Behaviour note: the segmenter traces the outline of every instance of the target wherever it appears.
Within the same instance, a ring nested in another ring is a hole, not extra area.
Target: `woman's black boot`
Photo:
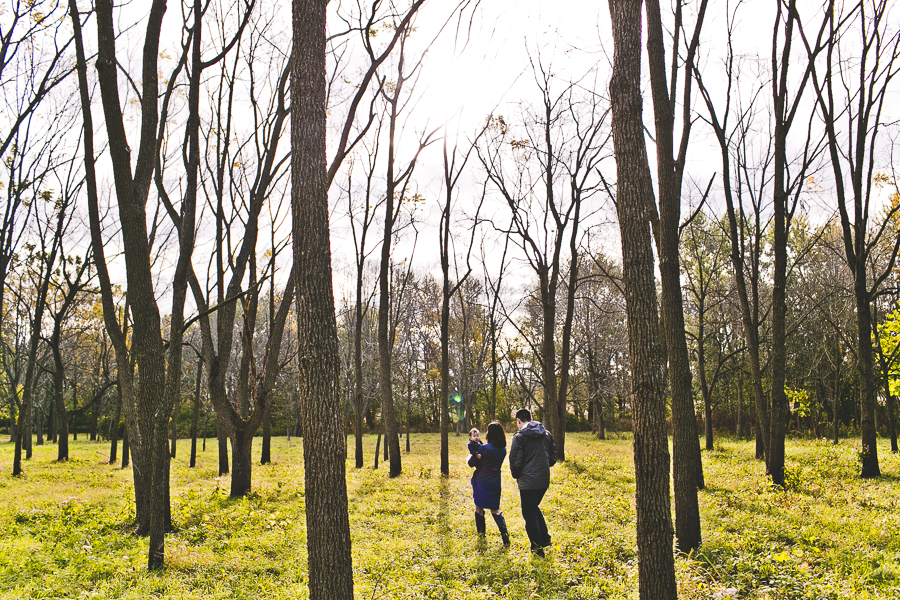
[[[486,526],[485,515],[482,513],[475,512],[475,516],[476,530],[478,534],[482,537],[486,535]]]
[[[505,519],[502,513],[492,514],[494,520],[497,526],[502,538],[503,545],[508,547],[510,544],[510,540]]]

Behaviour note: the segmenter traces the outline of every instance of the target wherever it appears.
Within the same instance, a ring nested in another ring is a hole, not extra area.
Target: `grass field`
[[[129,523],[133,516],[131,472],[105,464],[107,443],[72,442],[73,461],[55,464],[55,445],[37,446],[22,478],[11,478],[12,445],[0,443],[0,598],[307,598],[302,456],[300,440],[273,439],[272,465],[254,467],[253,493],[243,500],[228,500],[228,478],[217,479],[215,441],[211,440],[196,469],[187,469],[189,442],[181,441],[172,471],[173,534],[167,537],[167,571],[149,574],[145,567],[147,540],[130,536]],[[506,552],[490,519],[486,546],[479,549],[474,533],[468,469],[464,464],[464,437],[451,437],[451,479],[440,478],[437,435],[413,435],[411,453],[403,455],[403,476],[388,480],[385,468],[347,469],[356,593],[359,599],[582,598],[637,598],[637,567],[634,535],[633,472],[630,440],[597,441],[584,434],[568,435],[568,461],[553,468],[553,482],[542,505],[554,541],[545,561],[530,556],[513,481],[505,472],[503,503],[513,544]],[[750,443],[722,441],[716,451],[704,453],[707,488],[700,495],[704,543],[700,552],[676,561],[681,598],[900,598],[900,458],[879,445],[883,477],[870,482],[856,478],[858,442],[850,440],[836,447],[824,441],[788,442],[788,490],[771,491]],[[372,465],[375,438],[366,437],[366,463]]]

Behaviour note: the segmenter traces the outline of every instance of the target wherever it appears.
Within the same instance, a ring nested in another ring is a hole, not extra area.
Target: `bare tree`
[[[489,125],[485,125],[463,153],[457,142],[450,148],[446,131],[443,142],[443,175],[442,186],[444,195],[439,226],[440,263],[442,275],[440,321],[440,343],[441,349],[440,366],[441,380],[439,405],[441,444],[441,472],[444,477],[449,477],[449,421],[450,373],[450,308],[451,300],[458,292],[472,272],[471,255],[478,226],[478,216],[485,197],[483,192],[475,214],[465,255],[466,264],[464,273],[460,273],[455,246],[451,230],[454,196],[458,196],[458,182],[481,136]],[[452,259],[455,269],[455,280],[450,279],[450,265]]]
[[[720,330],[724,328],[720,317],[724,317],[730,301],[729,292],[729,278],[725,270],[729,246],[725,233],[715,219],[703,211],[697,214],[685,230],[683,269],[686,279],[685,287],[695,320],[694,332],[688,334],[694,339],[697,365],[697,374],[704,405],[704,422],[706,450],[713,450],[713,428],[712,423],[713,393],[720,376],[724,374],[723,367],[744,348],[728,350],[720,345]],[[711,368],[707,365],[711,354],[715,360],[715,366]]]
[[[493,133],[486,148],[479,149],[479,157],[492,187],[498,191],[511,211],[511,228],[507,234],[514,236],[537,280],[539,301],[541,305],[541,329],[538,342],[533,342],[540,365],[543,390],[543,417],[554,436],[558,457],[565,459],[565,426],[571,354],[572,307],[576,288],[580,226],[584,217],[581,207],[597,192],[599,183],[597,168],[608,140],[605,110],[596,94],[579,98],[580,82],[565,83],[559,93],[554,86],[557,79],[551,69],[533,60],[531,66],[543,101],[535,111],[526,110],[522,130],[510,128],[501,115],[494,118]],[[559,309],[557,291],[562,287],[567,290],[561,348],[561,360],[557,361],[556,335]],[[563,280],[563,255],[568,249],[571,266],[568,287]],[[507,149],[512,152],[512,169],[505,166]]]
[[[653,214],[653,232],[659,256],[662,316],[672,394],[674,482],[676,521],[676,547],[683,552],[700,547],[701,535],[697,489],[704,487],[702,466],[692,396],[691,377],[684,321],[684,309],[681,291],[679,249],[682,182],[692,123],[691,100],[693,79],[690,75],[695,60],[708,0],[700,0],[695,25],[689,41],[686,37],[686,57],[681,58],[680,37],[684,26],[682,1],[676,3],[671,64],[672,80],[668,82],[661,12],[658,0],[647,0],[647,47],[655,125],[659,215],[658,221]],[[679,64],[683,60],[684,73],[682,98],[681,139],[676,153],[674,139]]]
[[[163,339],[163,325],[154,289],[151,257],[154,233],[148,231],[146,206],[157,156],[157,127],[160,120],[158,102],[159,82],[158,69],[160,35],[166,0],[154,0],[150,9],[143,49],[140,106],[140,141],[133,171],[118,83],[118,65],[112,1],[101,0],[96,3],[98,42],[97,71],[118,207],[125,258],[128,302],[134,317],[130,349],[116,309],[104,253],[94,161],[93,128],[87,79],[87,65],[82,40],[80,15],[75,0],[70,0],[69,6],[74,30],[82,110],[85,125],[84,154],[93,255],[103,303],[104,321],[115,351],[135,472],[135,492],[139,532],[150,535],[148,562],[149,569],[163,568],[165,532],[170,523],[169,488],[169,462],[166,425],[176,398],[180,393],[182,341],[187,280],[194,238],[196,196],[188,193],[180,204],[177,260],[171,288],[172,296],[168,341]],[[198,1],[194,6],[193,54],[199,56],[201,8]],[[131,352],[141,376],[134,379],[130,360]]]
[[[886,212],[880,223],[870,222],[870,208],[878,176],[875,172],[885,105],[893,78],[900,70],[900,33],[889,19],[890,2],[883,0],[862,0],[847,7],[833,1],[827,3],[822,26],[816,40],[803,38],[808,52],[817,105],[825,127],[847,265],[852,274],[857,322],[857,362],[861,392],[861,431],[862,437],[861,476],[867,478],[880,476],[877,448],[874,360],[871,336],[874,329],[871,304],[881,285],[893,271],[900,243],[900,234],[896,234],[888,260],[869,278],[870,255],[882,236],[891,234],[889,225],[894,214],[900,207],[896,205]],[[824,64],[818,64],[817,55],[822,45],[823,31],[825,40]],[[849,55],[854,58],[852,63],[846,61]],[[792,2],[788,9],[797,11]]]

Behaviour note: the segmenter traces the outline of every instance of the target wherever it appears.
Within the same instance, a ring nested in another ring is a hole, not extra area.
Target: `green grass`
[[[255,466],[253,494],[243,500],[228,500],[229,480],[216,478],[215,441],[211,440],[196,469],[187,469],[188,442],[181,441],[172,471],[173,534],[166,538],[167,571],[149,574],[145,567],[147,541],[129,534],[133,513],[131,471],[104,464],[107,444],[72,442],[73,461],[55,464],[55,445],[37,446],[22,478],[11,478],[12,445],[0,443],[0,598],[307,598],[302,458],[300,440],[273,439],[273,465]],[[554,540],[546,561],[530,557],[513,480],[505,473],[503,502],[513,546],[505,552],[490,518],[486,546],[480,549],[474,534],[468,470],[463,463],[465,437],[451,437],[451,478],[440,479],[437,435],[413,435],[411,453],[403,456],[404,475],[390,480],[384,468],[347,469],[356,593],[360,599],[579,598],[636,598],[637,578],[633,505],[634,481],[629,440],[597,441],[583,434],[568,435],[569,460],[553,469],[553,483],[542,505]],[[900,459],[879,446],[883,478],[869,482],[856,478],[858,442],[848,441],[835,448],[826,442],[788,442],[788,490],[770,490],[751,443],[722,441],[716,451],[704,453],[707,489],[700,493],[704,546],[695,555],[676,559],[681,598],[900,598]],[[366,463],[372,464],[375,437],[366,437]]]

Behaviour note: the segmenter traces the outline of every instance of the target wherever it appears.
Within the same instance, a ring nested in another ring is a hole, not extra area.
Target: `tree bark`
[[[634,458],[635,462],[639,595],[642,600],[676,600],[677,594],[672,547],[673,536],[669,490],[669,454],[665,420],[664,359],[660,343],[653,256],[648,210],[653,198],[653,194],[644,138],[640,84],[641,54],[641,0],[609,0],[614,46],[613,70],[609,88],[612,111],[612,130],[618,179],[616,204],[622,243],[623,268],[632,374],[631,383],[634,407]]]
[[[89,429],[90,436],[89,441],[98,441],[97,433],[98,434],[98,419],[100,408],[100,401],[96,402],[91,410],[90,423],[90,431]]]
[[[57,339],[55,343],[51,343],[51,351],[53,356],[55,367],[53,375],[54,395],[57,417],[57,431],[59,436],[57,462],[63,462],[69,460],[69,447],[68,443],[69,427],[69,415],[65,404],[64,389],[64,375],[62,357]]]
[[[385,424],[385,450],[388,454],[390,462],[389,475],[394,478],[402,472],[402,466],[399,443],[397,421],[394,408],[392,378],[392,345],[389,335],[390,308],[391,304],[390,271],[391,265],[390,258],[393,236],[395,190],[394,169],[394,140],[397,116],[397,101],[390,103],[391,115],[389,126],[389,147],[387,161],[387,187],[385,195],[385,214],[379,277],[379,306],[377,332],[379,359],[379,389],[381,401],[381,408]]]
[[[217,438],[218,446],[219,468],[219,477],[230,472],[228,453],[228,435],[222,423],[222,419],[220,416],[217,420]]]
[[[121,468],[127,468],[129,465],[130,456],[129,455],[129,448],[128,429],[126,426],[123,433],[122,442],[122,455]]]
[[[881,475],[877,452],[877,434],[875,424],[875,389],[871,335],[872,330],[869,291],[866,280],[866,265],[856,265],[855,289],[858,344],[858,363],[860,382],[860,408],[862,443],[861,460],[861,477],[866,478],[877,477]],[[857,235],[865,239],[864,235],[857,231]],[[859,255],[866,256],[861,251]]]
[[[231,488],[230,495],[234,498],[240,497],[245,495],[251,490],[252,474],[252,454],[253,434],[248,435],[244,432],[237,431],[231,435],[233,458],[233,469],[231,475]]]
[[[363,414],[358,411],[355,415],[355,425],[354,429],[355,437],[355,464],[357,469],[362,468],[364,463],[363,452]]]
[[[377,434],[376,447],[374,457],[374,462],[373,469],[377,469],[378,467],[380,457],[381,441],[382,435],[380,431]]]
[[[271,463],[271,430],[272,404],[270,403],[263,418],[262,431],[262,444],[260,464],[267,464]]]
[[[658,190],[659,194],[659,221],[651,218],[658,251],[661,283],[661,305],[672,398],[673,442],[673,466],[676,521],[676,547],[686,552],[700,547],[701,533],[697,489],[703,487],[703,473],[693,400],[690,365],[685,331],[679,248],[679,234],[683,164],[690,134],[691,120],[689,113],[685,115],[680,147],[676,159],[674,144],[675,98],[670,96],[666,72],[665,50],[659,0],[647,0],[647,45],[656,137]],[[700,5],[695,32],[688,49],[683,104],[690,106],[692,65],[706,8],[705,0]],[[682,15],[680,2],[675,17],[679,28]],[[707,443],[712,442],[710,428]],[[673,80],[671,94],[676,89]]]
[[[175,459],[177,452],[177,417],[180,407],[180,403],[177,402],[172,412],[171,420],[170,443],[170,449],[169,454],[171,459]]]
[[[200,395],[203,370],[202,358],[198,356],[198,364],[195,379],[194,399],[191,426],[191,450],[189,467],[193,469],[196,465],[197,445],[199,414],[201,400]],[[205,436],[204,438],[204,446],[205,444]]]
[[[43,410],[38,410],[38,416],[36,420],[35,431],[37,439],[35,445],[39,446],[44,444],[43,431],[43,427],[44,415]]]
[[[326,162],[326,0],[293,0],[293,54],[291,68],[292,223],[299,350],[300,397],[303,425],[308,563],[310,600],[352,600],[354,596],[351,545],[345,472],[346,442],[342,427],[343,409],[340,395],[337,329],[334,305],[328,214],[328,182]]]

